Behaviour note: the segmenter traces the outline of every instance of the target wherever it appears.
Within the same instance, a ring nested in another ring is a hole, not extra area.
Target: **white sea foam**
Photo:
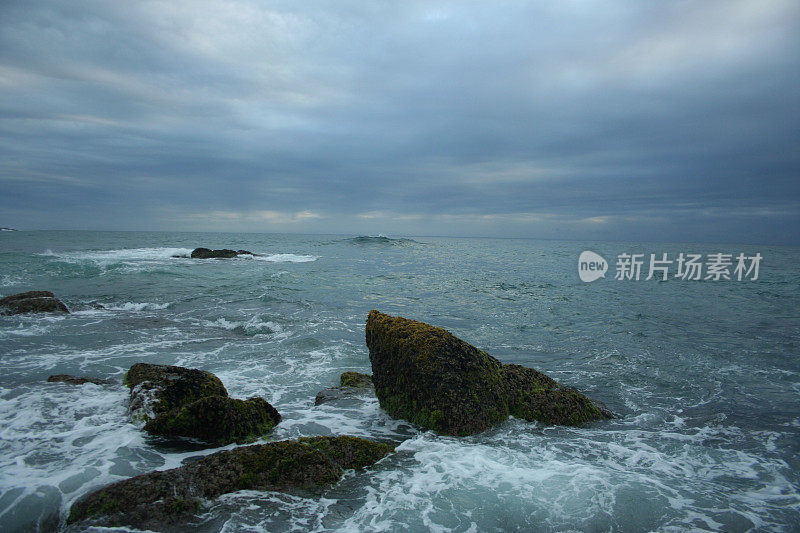
[[[288,253],[281,253],[277,254],[270,254],[259,256],[250,256],[255,260],[278,263],[282,263],[286,262],[293,263],[297,263],[312,262],[317,260],[319,256],[309,255],[300,255]],[[249,256],[240,256],[244,258]]]
[[[168,303],[144,302],[126,302],[118,304],[112,304],[103,306],[108,310],[136,312],[168,309],[167,308],[172,304]]]
[[[154,261],[161,261],[171,259],[177,255],[186,255],[190,254],[192,250],[187,248],[167,247],[159,247],[157,248],[145,248],[123,249],[78,251],[62,252],[54,252],[51,250],[46,250],[42,255],[55,257],[67,261],[91,261],[103,264],[123,262]]]

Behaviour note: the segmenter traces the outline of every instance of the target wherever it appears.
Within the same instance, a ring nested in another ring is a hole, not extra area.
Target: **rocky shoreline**
[[[364,333],[373,375],[350,372],[342,373],[339,386],[321,390],[314,400],[315,405],[374,394],[387,414],[443,435],[462,436],[480,433],[511,417],[552,425],[581,425],[614,417],[603,405],[533,369],[500,361],[443,329],[422,322],[388,315],[373,309],[368,316]],[[177,523],[190,524],[208,501],[222,494],[243,489],[315,493],[337,482],[345,470],[366,468],[393,452],[394,445],[351,436],[310,437],[245,446],[219,452],[175,469],[144,474],[101,488],[79,499],[70,510],[68,522],[107,527],[128,526],[162,531]],[[268,436],[282,417],[264,398],[232,399],[220,379],[206,370],[136,362],[126,373],[123,384],[129,388],[129,417],[146,432],[163,438],[185,440],[206,448],[249,443]],[[2,298],[0,306],[8,312],[69,312],[51,292],[34,291]],[[53,375],[47,381],[81,386],[87,383],[112,386],[116,383],[102,378]]]

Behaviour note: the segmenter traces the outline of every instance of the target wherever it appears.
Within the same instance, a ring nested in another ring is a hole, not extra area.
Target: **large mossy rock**
[[[393,446],[360,438],[345,437],[314,437],[242,447],[220,452],[172,470],[153,472],[115,483],[85,496],[73,505],[69,514],[68,523],[83,522],[87,525],[114,527],[124,526],[161,531],[173,529],[176,524],[188,522],[198,513],[206,500],[243,489],[297,493],[318,492],[339,481],[344,471],[350,469],[362,469],[373,464],[393,451]]]
[[[281,416],[275,408],[262,398],[256,397],[244,400],[230,398],[224,386],[217,376],[207,371],[174,366],[137,363],[130,368],[124,380],[131,390],[130,409],[132,418],[145,422],[144,429],[150,434],[168,437],[184,437],[198,440],[217,446],[234,442],[241,443],[251,441],[269,432],[281,420]]]
[[[0,299],[0,314],[50,313],[69,313],[68,309],[51,291],[30,291],[13,295]]]
[[[542,373],[516,365],[504,365],[493,357],[442,329],[417,321],[387,315],[374,310],[369,313],[366,328],[366,341],[372,366],[375,391],[381,406],[389,414],[446,435],[468,435],[484,431],[511,415],[528,420],[536,420],[544,423],[575,425],[609,416],[607,412],[574,389],[564,387]]]

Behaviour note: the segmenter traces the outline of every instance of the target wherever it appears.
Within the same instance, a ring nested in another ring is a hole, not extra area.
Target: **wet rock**
[[[160,414],[146,423],[144,429],[152,434],[170,437],[178,436],[198,439],[213,445],[223,445],[233,442],[241,443],[250,442],[267,433],[281,420],[281,416],[276,409],[262,398],[258,397],[243,400],[220,396],[209,396],[190,403],[175,411]]]
[[[340,383],[342,387],[372,388],[373,386],[372,376],[370,375],[351,371],[342,373],[340,377]]]
[[[298,493],[319,493],[326,487],[339,481],[344,471],[350,469],[362,469],[376,462],[394,450],[389,445],[355,437],[314,437],[242,447],[216,453],[173,470],[152,472],[109,485],[82,498],[73,505],[68,516],[68,523],[82,522],[87,525],[114,527],[124,526],[168,532],[178,524],[189,522],[201,511],[205,501],[224,494],[244,489]]]
[[[236,442],[240,443],[253,440],[269,432],[282,419],[277,410],[262,398],[252,398],[244,400],[230,398],[222,382],[211,372],[174,366],[137,363],[126,373],[125,382],[131,389],[130,411],[132,418],[146,422],[144,428],[148,433],[168,437],[181,437],[199,440],[215,446]]]
[[[69,313],[68,308],[49,291],[31,291],[13,295],[0,299],[0,313],[5,314],[46,313]]]
[[[227,397],[228,393],[221,381],[213,374],[206,371],[175,366],[141,363],[137,363],[131,367],[125,377],[124,382],[131,389],[130,402],[130,411],[135,416],[142,414],[151,419],[158,414],[178,409],[201,398],[211,396],[220,396]]]
[[[114,382],[111,380],[93,377],[80,377],[69,375],[60,374],[58,375],[52,375],[48,377],[47,382],[61,382],[76,385],[82,385],[88,383],[99,385],[113,384]]]
[[[504,365],[493,357],[442,329],[417,321],[387,315],[374,310],[369,313],[366,329],[366,339],[371,361],[376,394],[383,409],[392,416],[405,419],[441,434],[454,435],[468,435],[483,431],[511,415],[550,424],[575,425],[608,416],[589,399],[573,389],[562,386],[542,373],[516,365]]]
[[[319,405],[331,402],[336,402],[342,400],[349,400],[373,393],[374,389],[371,376],[355,372],[346,372],[340,375],[340,386],[324,389],[318,393],[315,399],[315,405]]]
[[[214,250],[206,248],[196,248],[191,253],[191,258],[198,258],[202,259],[215,258],[234,258],[238,255],[257,255],[245,250],[220,249]]]

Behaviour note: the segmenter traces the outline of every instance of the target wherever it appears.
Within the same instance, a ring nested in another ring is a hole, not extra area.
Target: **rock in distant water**
[[[59,375],[52,375],[48,377],[47,382],[60,382],[77,385],[81,385],[89,383],[100,385],[111,384],[115,383],[111,380],[92,377],[81,377],[61,374]]]
[[[73,505],[69,514],[68,523],[83,521],[86,525],[109,526],[131,526],[138,529],[170,531],[178,524],[188,522],[200,511],[204,501],[228,493],[244,489],[291,492],[302,491],[318,491],[339,481],[344,471],[350,469],[362,469],[373,464],[393,451],[393,446],[355,437],[342,436],[301,438],[295,441],[282,441],[237,448],[216,453],[172,470],[152,472],[109,485],[82,498]]]
[[[49,291],[30,291],[13,295],[0,299],[0,313],[7,314],[40,313],[69,313],[68,308]]]
[[[249,255],[253,256],[257,255],[245,250],[239,250],[237,251],[229,249],[222,249],[214,250],[206,248],[195,248],[191,254],[191,258],[198,258],[202,259],[215,258],[234,258],[238,255]]]
[[[213,445],[222,445],[234,442],[245,442],[266,434],[280,421],[281,417],[277,410],[262,398],[243,400],[229,398],[227,391],[219,378],[207,371],[174,366],[137,363],[126,373],[125,382],[131,389],[130,411],[133,418],[146,421],[144,429],[151,434],[172,437],[184,437],[198,439]]]
[[[446,331],[421,322],[387,315],[374,310],[369,313],[366,329],[366,340],[372,365],[375,388],[381,407],[391,415],[446,435],[468,435],[483,431],[511,415],[530,421],[534,420],[549,424],[576,425],[593,420],[610,417],[610,413],[574,389],[562,386],[542,373],[517,365],[506,365]]]
[[[366,393],[372,393],[374,390],[371,376],[356,372],[346,372],[340,375],[341,386],[324,389],[318,393],[315,399],[315,405],[319,405],[339,400],[345,400],[355,398],[361,396]]]

